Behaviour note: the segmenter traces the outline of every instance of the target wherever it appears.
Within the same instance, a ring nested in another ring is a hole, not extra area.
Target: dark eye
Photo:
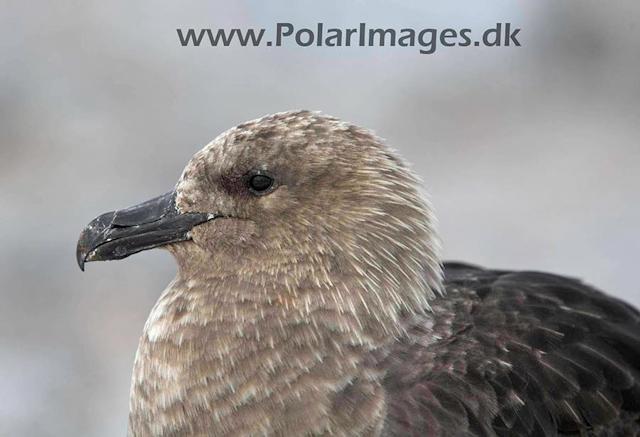
[[[253,175],[249,180],[248,185],[251,190],[256,193],[262,193],[270,189],[273,185],[273,179],[268,176],[264,175]]]

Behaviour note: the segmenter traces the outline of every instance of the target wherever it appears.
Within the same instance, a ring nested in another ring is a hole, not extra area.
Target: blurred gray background
[[[171,189],[192,155],[218,134],[243,121],[294,108],[320,110],[374,130],[407,158],[423,178],[438,212],[445,257],[500,268],[539,269],[577,277],[640,306],[640,3],[636,1],[465,1],[249,2],[234,4],[211,0],[169,1],[1,1],[0,12],[0,436],[112,436],[125,434],[131,369],[139,335],[152,305],[177,271],[172,259],[165,251],[146,252],[117,263],[91,263],[82,275],[74,259],[76,240],[83,227],[98,214],[137,203]],[[521,28],[519,48],[440,48],[434,55],[420,55],[417,49],[366,48],[244,48],[180,47],[175,28],[264,27],[273,35],[276,22],[290,22],[300,27],[355,27],[362,21],[371,27],[470,28],[476,33],[503,21]]]

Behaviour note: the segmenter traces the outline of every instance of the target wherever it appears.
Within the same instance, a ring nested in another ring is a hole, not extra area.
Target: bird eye
[[[251,191],[257,194],[263,193],[270,189],[273,185],[273,179],[268,176],[264,175],[253,175],[249,180],[248,185]]]

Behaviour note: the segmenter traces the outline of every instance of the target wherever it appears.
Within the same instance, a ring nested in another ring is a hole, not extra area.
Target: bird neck
[[[382,376],[375,368],[375,353],[394,339],[395,331],[388,328],[396,322],[383,313],[366,312],[364,301],[352,299],[358,294],[353,287],[347,295],[346,284],[340,281],[333,284],[334,296],[320,283],[277,295],[258,278],[245,275],[200,279],[184,279],[180,274],[162,295],[150,314],[137,352],[133,375],[130,424],[135,429],[148,428],[154,434],[177,432],[179,426],[192,433],[205,433],[210,429],[229,429],[241,435],[266,430],[282,435],[299,435],[332,431],[361,426],[348,432],[369,433],[382,423],[384,395],[379,382]],[[375,420],[354,421],[353,416],[359,414]]]

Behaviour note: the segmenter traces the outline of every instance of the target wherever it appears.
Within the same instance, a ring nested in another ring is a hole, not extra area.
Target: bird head
[[[430,206],[420,193],[418,180],[398,156],[370,132],[332,117],[309,111],[293,111],[273,115],[239,125],[222,134],[196,154],[187,166],[173,191],[135,207],[102,215],[89,224],[80,237],[77,253],[80,268],[88,261],[120,259],[137,252],[155,247],[169,248],[183,273],[194,277],[246,275],[261,283],[286,283],[289,288],[305,286],[330,287],[346,278],[365,289],[384,288],[394,291],[395,306],[402,307],[407,300],[422,306],[440,288],[441,270],[438,258],[438,241]],[[400,296],[400,289],[410,289],[410,296]]]

